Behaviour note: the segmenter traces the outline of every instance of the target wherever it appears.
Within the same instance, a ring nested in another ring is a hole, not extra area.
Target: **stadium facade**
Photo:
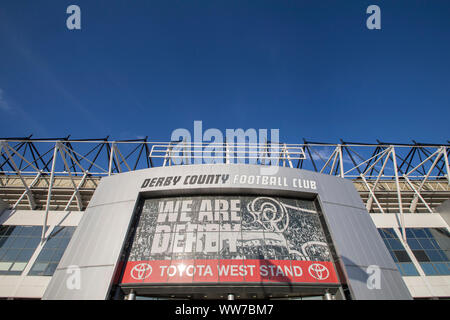
[[[126,299],[143,298],[212,299],[233,298],[312,299],[438,299],[450,297],[450,228],[449,145],[376,143],[372,144],[350,143],[331,144],[321,143],[245,145],[230,143],[214,146],[213,151],[204,144],[154,143],[145,139],[129,141],[51,139],[12,138],[0,140],[0,299]]]

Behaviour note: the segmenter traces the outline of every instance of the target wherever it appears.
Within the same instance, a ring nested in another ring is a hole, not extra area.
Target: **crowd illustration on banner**
[[[152,199],[146,200],[135,235],[129,258],[129,261],[185,259],[265,259],[319,261],[330,261],[330,254],[314,203],[310,201],[268,197],[199,197]]]

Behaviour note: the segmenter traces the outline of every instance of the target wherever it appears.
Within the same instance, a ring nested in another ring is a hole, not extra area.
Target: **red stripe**
[[[315,261],[273,260],[170,260],[148,261],[133,261],[127,262],[122,282],[123,284],[134,283],[224,283],[228,282],[247,283],[263,282],[282,283],[338,283],[338,281],[334,267],[331,262]]]

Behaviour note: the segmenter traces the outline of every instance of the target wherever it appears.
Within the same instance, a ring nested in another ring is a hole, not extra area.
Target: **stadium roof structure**
[[[221,144],[176,142],[152,142],[145,139],[111,141],[108,137],[101,139],[72,139],[68,137],[53,139],[34,139],[30,136],[25,138],[0,138],[0,198],[14,210],[72,210],[83,211],[87,206],[101,178],[107,176],[129,171],[155,167],[199,163],[244,163],[260,165],[276,165],[304,169],[351,179],[370,213],[433,213],[442,202],[450,198],[449,161],[450,144],[427,144],[415,142],[408,144],[378,142],[373,144],[348,142],[341,140],[339,144],[307,141],[299,144],[273,143],[269,142],[262,144],[226,143]]]

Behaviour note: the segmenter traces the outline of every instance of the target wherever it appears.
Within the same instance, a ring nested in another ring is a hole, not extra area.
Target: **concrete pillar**
[[[129,294],[127,295],[126,300],[135,300],[136,298],[136,296],[134,290],[131,290]]]
[[[327,291],[324,295],[323,298],[323,300],[333,300],[333,298],[332,294]]]

